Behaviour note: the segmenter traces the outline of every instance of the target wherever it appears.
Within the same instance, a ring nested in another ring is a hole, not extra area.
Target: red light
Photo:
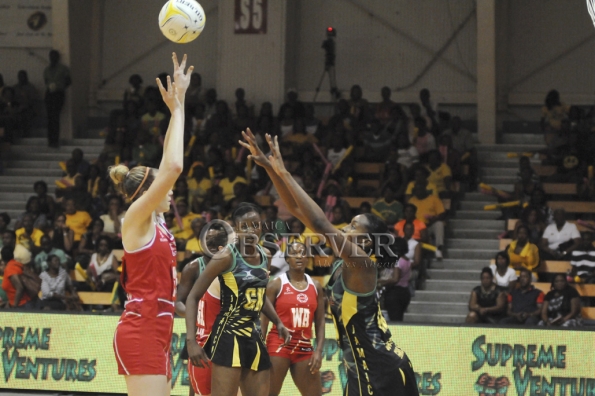
[[[331,32],[335,29],[333,27],[329,26],[327,29],[328,32]]]

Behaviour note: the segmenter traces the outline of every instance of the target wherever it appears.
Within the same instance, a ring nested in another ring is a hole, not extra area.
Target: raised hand
[[[286,170],[280,151],[277,135],[274,139],[267,133],[266,139],[271,149],[272,155],[268,158],[274,171],[279,175],[287,171]]]
[[[184,70],[186,66],[187,59],[187,55],[185,53],[181,63],[181,65],[178,61],[175,51],[172,56],[173,60],[174,68],[174,72],[173,76],[174,80],[177,90],[178,100],[183,104],[186,92],[186,91],[189,86],[191,78],[191,75],[194,69],[194,66],[190,66],[186,73]]]
[[[254,135],[248,127],[246,131],[242,131],[242,135],[245,141],[245,142],[240,140],[239,144],[248,149],[251,154],[247,157],[252,159],[258,165],[264,168],[270,167],[272,165],[268,159],[257,144],[256,139]]]
[[[165,103],[169,109],[171,113],[177,108],[183,108],[177,94],[177,88],[175,83],[172,84],[170,76],[167,76],[167,91],[163,86],[159,78],[156,79],[157,84],[163,99]]]

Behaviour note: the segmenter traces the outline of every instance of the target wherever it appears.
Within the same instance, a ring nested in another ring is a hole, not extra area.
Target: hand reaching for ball
[[[173,56],[174,71],[173,75],[175,86],[177,92],[178,100],[183,104],[184,102],[186,91],[189,86],[191,78],[191,75],[194,69],[194,66],[190,66],[186,73],[184,70],[186,66],[187,59],[187,55],[185,53],[181,63],[182,64],[178,63],[178,59],[176,54],[174,51]]]

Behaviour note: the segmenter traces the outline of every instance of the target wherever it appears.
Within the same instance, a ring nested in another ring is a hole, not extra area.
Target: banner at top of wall
[[[536,396],[552,395],[595,396],[595,333],[585,331],[482,328],[414,326],[390,326],[394,341],[405,350],[413,363],[420,395],[459,396]],[[126,393],[125,380],[118,373],[112,346],[113,335],[118,320],[117,316],[101,316],[19,313],[0,311],[0,388],[56,391],[106,393]],[[321,373],[323,395],[342,395],[346,377],[334,326],[328,323],[326,327],[327,340],[324,350]],[[179,356],[185,339],[184,319],[176,318],[172,343],[173,362],[172,395],[187,395],[189,383],[186,366]],[[299,394],[289,374],[283,386],[281,395],[298,396]]]
[[[52,13],[51,0],[0,0],[0,47],[50,48],[52,45]]]

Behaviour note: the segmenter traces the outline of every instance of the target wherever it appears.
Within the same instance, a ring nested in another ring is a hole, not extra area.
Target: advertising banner
[[[413,363],[420,395],[537,396],[595,396],[595,333],[586,331],[531,329],[511,329],[468,327],[446,327],[390,325],[393,339],[408,355]],[[1,353],[0,388],[101,393],[126,393],[124,378],[118,375],[112,345],[113,334],[118,320],[116,316],[49,314],[2,312],[0,316],[0,333]],[[341,395],[346,378],[342,362],[342,353],[336,340],[336,333],[333,324],[327,324],[326,331],[327,337],[321,371],[323,395]],[[184,319],[177,318],[175,324],[172,345],[172,395],[188,395],[189,383],[186,367],[179,355],[185,341]],[[280,394],[295,396],[299,394],[289,374]]]
[[[0,0],[0,47],[50,48],[52,45],[51,0]]]

